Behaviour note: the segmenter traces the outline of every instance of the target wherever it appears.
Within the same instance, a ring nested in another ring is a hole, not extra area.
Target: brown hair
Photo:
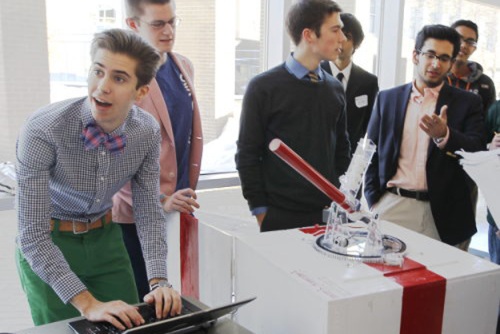
[[[342,11],[338,4],[330,0],[300,0],[292,6],[288,14],[286,23],[287,25],[288,32],[295,45],[299,44],[301,40],[303,30],[308,28],[314,31],[317,37],[320,37],[320,29],[327,15],[331,15],[333,13]]]
[[[134,18],[135,18],[143,14],[143,10],[142,5],[147,4],[160,4],[160,5],[172,3],[172,7],[173,5],[175,8],[175,4],[174,0],[126,0],[125,3],[126,7],[126,11],[127,17]]]
[[[91,56],[93,60],[95,55],[99,49],[105,49],[111,52],[126,55],[137,61],[135,73],[138,79],[137,88],[149,84],[155,75],[160,63],[160,53],[156,50],[141,37],[137,34],[131,31],[120,29],[109,29],[95,35],[91,45]]]

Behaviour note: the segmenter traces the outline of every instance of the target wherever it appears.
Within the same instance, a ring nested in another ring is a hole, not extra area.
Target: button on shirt
[[[387,183],[387,187],[398,187],[409,190],[427,191],[426,168],[428,150],[430,138],[419,126],[420,119],[426,114],[431,115],[435,112],[437,100],[439,92],[443,85],[433,88],[424,88],[424,96],[419,92],[414,83],[407,108],[404,125],[397,170],[393,178]]]
[[[59,249],[52,241],[49,226],[51,218],[89,222],[97,220],[112,207],[112,197],[127,181],[131,180],[136,221],[145,246],[145,261],[149,266],[148,271],[149,277],[167,277],[165,261],[167,252],[166,244],[163,238],[165,225],[163,212],[158,198],[159,190],[159,154],[161,137],[159,126],[152,116],[134,106],[122,126],[110,134],[126,134],[128,144],[120,155],[111,155],[101,143],[96,149],[85,150],[81,136],[83,127],[93,120],[88,99],[80,98],[65,101],[47,106],[34,113],[22,129],[17,145],[18,208],[19,231],[17,242],[19,247],[36,274],[51,286],[64,303],[87,288],[70,269]]]

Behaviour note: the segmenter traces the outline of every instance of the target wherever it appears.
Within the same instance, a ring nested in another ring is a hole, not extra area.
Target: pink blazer
[[[177,164],[174,137],[167,107],[156,79],[153,79],[150,86],[149,92],[137,105],[155,117],[160,125],[162,138],[160,158],[160,189],[163,194],[170,195],[175,191],[177,179]],[[191,148],[189,166],[189,181],[191,189],[196,189],[200,171],[203,144],[201,118],[199,108],[194,90],[193,81],[193,67],[191,62],[187,58],[175,53],[169,53],[169,56],[177,65],[185,79],[192,93],[193,107],[193,119],[191,141]],[[120,223],[134,223],[133,215],[131,186],[129,182],[113,197],[113,221]]]

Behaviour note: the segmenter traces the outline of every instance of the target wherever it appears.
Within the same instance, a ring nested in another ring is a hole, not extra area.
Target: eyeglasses
[[[464,40],[463,36],[460,36],[460,42],[463,43],[464,43],[471,47],[477,47],[477,41],[471,38],[465,39]]]
[[[163,29],[167,24],[171,26],[174,30],[180,24],[181,20],[179,17],[175,17],[168,21],[161,20],[157,20],[150,22],[143,21],[136,17],[135,19],[139,21],[148,25],[154,29],[157,30]]]
[[[443,63],[448,63],[453,59],[448,55],[443,55],[439,56],[432,52],[424,52],[420,50],[417,50],[417,53],[421,54],[425,58],[430,61],[438,60]]]

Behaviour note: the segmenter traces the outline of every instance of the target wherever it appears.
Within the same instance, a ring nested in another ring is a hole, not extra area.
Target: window
[[[263,35],[264,31],[262,18],[266,8],[266,0],[244,0],[226,1],[206,0],[184,0],[176,2],[177,15],[182,18],[182,24],[178,27],[174,50],[188,57],[193,63],[195,71],[195,89],[202,116],[205,145],[202,173],[235,171],[234,158],[241,101],[249,80],[264,69]],[[95,32],[114,27],[125,27],[124,21],[123,0],[99,0],[75,2],[60,0],[46,0],[51,91],[51,102],[62,100],[67,98],[86,95],[86,79],[89,66],[89,52],[90,42]],[[64,14],[76,11],[81,14],[77,18]]]
[[[202,166],[202,173],[212,173],[229,172],[235,170],[234,155],[236,151],[236,143],[239,127],[239,118],[242,96],[245,91],[246,85],[253,76],[267,69],[265,60],[264,47],[265,40],[271,32],[267,30],[262,18],[266,17],[266,11],[267,1],[240,0],[236,2],[235,60],[235,83],[234,98],[231,111],[226,104],[221,106],[229,111],[227,113],[216,108],[214,118],[203,119],[203,122],[215,122],[215,128],[209,129],[209,133],[205,133],[205,145]],[[378,37],[374,29],[374,21],[378,16],[377,11],[380,1],[376,0],[371,0],[371,6],[364,6],[364,3],[343,0],[338,2],[344,10],[355,14],[362,24],[365,34],[365,40],[354,56],[354,61],[359,65],[369,71],[374,72],[378,47]],[[282,16],[269,16],[268,26],[270,30],[284,25]],[[217,122],[224,124],[221,133],[217,131]],[[286,13],[289,7],[281,8],[282,12]],[[283,56],[280,62],[287,56],[287,52],[282,52]],[[197,72],[200,65],[195,63]],[[197,87],[198,96],[201,88]],[[190,49],[185,49],[187,55]],[[206,123],[203,128],[206,132]],[[288,41],[288,36],[283,38]],[[198,75],[196,81],[200,80]]]
[[[186,56],[193,62],[195,71],[195,88],[202,116],[205,145],[202,174],[235,171],[234,157],[238,132],[242,98],[249,80],[258,74],[284,60],[288,53],[289,40],[284,29],[284,17],[292,1],[284,1],[280,6],[267,0],[237,0],[231,1],[203,0],[183,0],[176,3],[177,14],[183,20],[177,31],[176,43],[174,50]],[[50,102],[86,95],[86,79],[89,66],[89,46],[94,33],[113,27],[125,27],[123,0],[98,0],[84,1],[46,0],[50,82]],[[378,46],[378,37],[375,30],[379,0],[370,0],[370,6],[365,6],[361,3],[344,0],[339,3],[347,11],[354,13],[362,22],[366,37],[361,47],[355,54],[355,63],[374,73]],[[79,16],[65,15],[69,12],[78,12]],[[270,35],[281,34],[281,39]],[[271,6],[275,12],[268,13]],[[274,43],[273,38],[282,42]]]
[[[290,42],[284,30],[284,18],[293,0],[235,0],[231,1],[211,0],[177,0],[177,13],[183,20],[178,30],[175,51],[185,55],[193,61],[195,69],[195,87],[201,109],[206,147],[202,169],[206,173],[234,170],[234,156],[242,97],[248,82],[254,75],[284,61],[290,49]],[[0,160],[14,160],[14,144],[19,128],[28,115],[45,104],[72,97],[86,95],[86,79],[89,66],[89,46],[94,32],[113,27],[124,27],[124,0],[89,0],[85,1],[41,0],[26,5],[18,1],[0,1],[0,18],[5,29],[0,30],[1,45],[10,52],[0,53],[0,119],[2,126],[0,133]],[[485,71],[500,89],[499,37],[500,7],[494,0],[444,0],[438,1],[408,0],[404,1],[404,19],[394,3],[380,0],[340,0],[340,4],[344,11],[354,13],[363,25],[365,40],[354,56],[354,61],[363,68],[378,75],[381,88],[387,88],[412,79],[413,67],[410,58],[416,33],[424,24],[437,23],[449,24],[456,19],[465,17],[478,23],[480,32],[478,49],[471,59],[481,63]],[[400,19],[402,30],[395,21],[396,17]],[[394,31],[401,32],[401,38],[394,36]],[[80,15],[67,15],[76,12]]]
[[[242,97],[249,81],[252,77],[266,69],[264,64],[265,56],[264,46],[265,34],[264,21],[267,5],[267,0],[201,1],[187,1],[177,2],[177,13],[184,21],[178,29],[175,50],[189,58],[194,63],[196,92],[202,115],[202,122],[205,142],[202,165],[202,173],[215,173],[235,171],[234,157],[239,124]],[[203,3],[204,10],[194,5]]]
[[[99,12],[99,16],[98,20],[100,23],[107,24],[112,24],[116,22],[116,14],[115,9],[111,9],[100,9]]]
[[[90,62],[90,43],[95,33],[109,28],[124,27],[123,0],[104,0],[82,1],[46,0],[47,27],[49,58],[50,82],[50,100],[54,102],[73,97],[83,96],[87,95],[87,78]],[[66,15],[71,12],[76,12],[80,15]]]

